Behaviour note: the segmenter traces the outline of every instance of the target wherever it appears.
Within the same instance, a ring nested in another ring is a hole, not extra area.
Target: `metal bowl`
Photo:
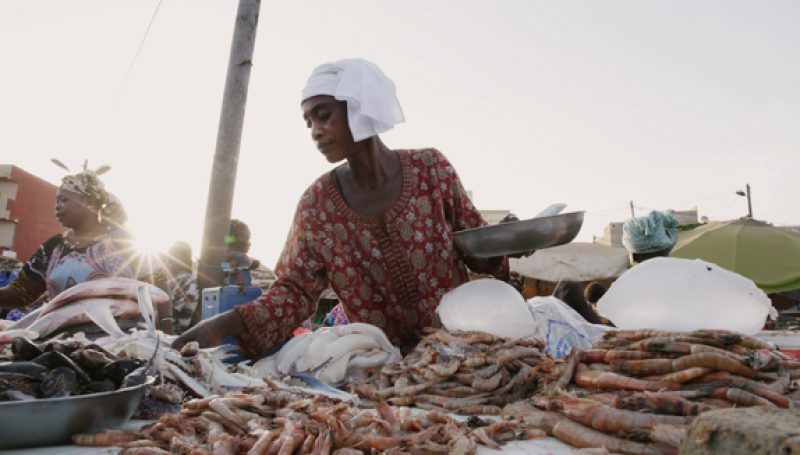
[[[0,403],[0,449],[7,449],[29,447],[39,447],[71,443],[71,436],[75,434],[97,432],[103,429],[118,427],[132,417],[142,399],[147,386],[153,383],[154,378],[149,378],[144,384],[112,391],[61,398],[41,399]]]
[[[545,217],[540,217],[459,231],[454,234],[454,240],[463,253],[469,256],[481,258],[518,254],[560,245],[568,243],[576,237],[582,226],[584,215],[584,211],[580,211]]]

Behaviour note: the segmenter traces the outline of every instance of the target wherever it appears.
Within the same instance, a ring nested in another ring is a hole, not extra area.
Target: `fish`
[[[167,293],[153,285],[132,279],[120,277],[112,277],[110,278],[101,278],[84,282],[67,289],[42,306],[39,316],[40,318],[58,308],[78,300],[101,297],[106,298],[114,297],[134,300],[138,298],[138,286],[146,286],[153,302],[157,304],[168,302],[170,298]]]
[[[139,314],[139,307],[136,302],[125,299],[93,298],[71,303],[40,317],[26,329],[35,333],[40,337],[44,337],[60,329],[81,323],[94,322],[111,335],[117,335],[124,334],[114,320],[114,318],[122,318]]]

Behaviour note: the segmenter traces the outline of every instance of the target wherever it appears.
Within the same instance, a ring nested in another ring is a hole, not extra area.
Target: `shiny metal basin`
[[[143,384],[114,391],[60,398],[9,402],[0,402],[0,449],[7,449],[29,447],[41,447],[69,443],[73,434],[98,432],[103,429],[118,427],[132,417],[143,397],[147,386],[153,382],[154,378],[150,378]]]
[[[581,229],[584,217],[584,211],[579,211],[546,217],[542,217],[459,231],[454,234],[454,240],[463,253],[469,256],[481,258],[518,254],[533,250],[543,249],[568,243],[574,239]]]

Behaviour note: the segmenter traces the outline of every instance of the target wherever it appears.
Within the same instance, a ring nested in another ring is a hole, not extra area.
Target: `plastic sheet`
[[[441,321],[444,327],[449,330],[473,330],[486,332],[496,336],[518,338],[529,336],[535,331],[535,324],[524,300],[518,291],[508,284],[494,279],[480,279],[465,283],[451,290],[443,296],[437,310]]]
[[[753,335],[762,329],[768,315],[777,315],[769,299],[751,280],[709,262],[674,258],[654,258],[633,267],[616,281],[598,303],[598,311],[621,329],[632,329],[649,328],[676,331],[689,331],[704,328],[725,329]]]

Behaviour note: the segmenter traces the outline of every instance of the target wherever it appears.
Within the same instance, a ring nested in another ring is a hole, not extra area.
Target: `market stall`
[[[80,288],[45,308],[44,314],[5,334],[0,389],[6,401],[0,408],[54,406],[67,400],[92,403],[94,417],[114,408],[110,397],[137,390],[134,408],[93,422],[79,416],[63,416],[71,422],[84,423],[82,428],[47,425],[33,432],[15,429],[16,436],[33,434],[35,439],[19,443],[15,453],[160,453],[218,451],[222,453],[345,453],[357,451],[449,453],[569,453],[575,448],[600,448],[623,453],[677,453],[699,415],[734,408],[764,407],[789,412],[800,403],[800,363],[778,348],[795,342],[792,333],[754,335],[721,329],[674,330],[664,329],[607,330],[582,334],[591,344],[575,344],[569,330],[582,330],[582,322],[536,311],[536,303],[494,287],[508,285],[489,280],[459,287],[442,300],[442,321],[446,328],[428,331],[411,351],[401,355],[378,327],[363,324],[323,328],[293,337],[280,351],[258,362],[236,363],[233,347],[202,349],[189,343],[180,350],[171,349],[173,337],[156,330],[152,323],[153,292],[145,284],[132,288],[111,287],[116,297],[96,295],[103,287],[94,282],[92,299],[108,299],[106,310],[129,298],[140,312],[142,327],[123,333],[111,317],[102,323],[109,336],[90,340],[80,333],[36,340],[43,324],[36,321],[51,314],[71,314],[47,325],[48,332],[81,320],[74,310],[85,306]],[[534,336],[536,326],[560,325],[559,335]],[[476,295],[491,289],[488,303],[469,302],[464,289]],[[464,319],[458,310],[477,313],[488,306],[483,318]],[[511,314],[522,311],[512,319],[492,318],[492,312]],[[0,438],[6,449],[16,442],[13,434]],[[628,279],[620,281],[610,298],[624,290]],[[636,276],[661,264],[640,265]],[[758,312],[762,326],[768,311]],[[710,280],[717,275],[703,267]],[[48,416],[58,421],[60,411]],[[759,298],[749,303],[765,305]]]

